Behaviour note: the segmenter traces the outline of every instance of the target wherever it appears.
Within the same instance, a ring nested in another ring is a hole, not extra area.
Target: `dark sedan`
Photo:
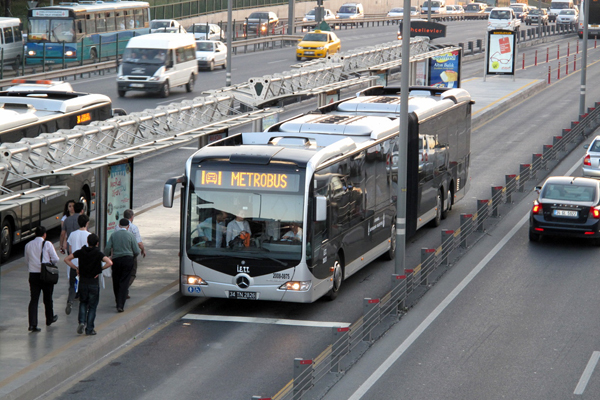
[[[559,177],[549,177],[542,187],[537,187],[538,197],[534,202],[530,215],[529,239],[536,242],[543,236],[558,236],[600,239],[600,181],[589,178],[561,176]]]

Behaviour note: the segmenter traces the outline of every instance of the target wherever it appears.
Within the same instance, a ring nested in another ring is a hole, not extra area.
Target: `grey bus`
[[[395,252],[395,227],[400,89],[376,87],[362,92],[357,98],[346,99],[279,123],[262,132],[236,134],[203,147],[187,160],[184,175],[166,181],[163,197],[164,207],[172,207],[176,183],[182,183],[181,214],[180,290],[183,295],[221,298],[297,302],[313,302],[324,296],[335,299],[344,280],[377,258],[393,259]],[[436,225],[467,191],[470,150],[471,96],[463,89],[412,87],[409,99],[407,235],[413,235],[418,228],[428,223]]]

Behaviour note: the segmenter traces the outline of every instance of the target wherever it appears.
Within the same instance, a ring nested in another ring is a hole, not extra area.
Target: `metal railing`
[[[519,193],[523,199],[528,193],[526,183],[531,180],[536,183],[548,174],[552,164],[558,164],[561,158],[571,151],[596,129],[600,126],[600,102],[592,107],[567,129],[563,129],[561,135],[553,137],[553,143],[543,145],[541,153],[533,153],[531,163],[519,164],[519,173],[506,175],[504,185],[492,185],[489,199],[476,199],[476,211],[472,213],[464,213],[460,215],[460,224],[455,230],[441,229],[440,247],[421,249],[421,262],[413,268],[405,270],[403,275],[391,275],[391,290],[379,299],[369,298],[363,299],[363,315],[348,327],[333,327],[331,333],[330,343],[315,359],[293,358],[293,379],[272,399],[283,400],[295,400],[320,398],[367,349],[407,312],[407,302],[419,300],[414,296],[422,296],[425,290],[436,282],[434,281],[477,241],[484,236],[489,224],[496,221],[500,217],[502,212],[509,212],[509,207]],[[271,399],[267,397],[253,396],[253,398]]]

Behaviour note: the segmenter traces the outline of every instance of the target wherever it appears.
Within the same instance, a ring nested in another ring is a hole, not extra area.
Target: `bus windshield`
[[[29,19],[28,36],[28,41],[33,42],[73,42],[75,37],[74,21],[71,18],[67,19],[58,19],[40,18],[38,19]]]
[[[302,176],[296,172],[292,173],[272,171],[265,173],[196,170],[192,175],[187,214],[186,249],[188,257],[193,260],[209,266],[223,257],[254,257],[268,259],[277,263],[301,260],[303,230],[302,221],[303,213]]]

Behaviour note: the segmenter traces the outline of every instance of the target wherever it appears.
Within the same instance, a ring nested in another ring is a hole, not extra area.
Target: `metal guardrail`
[[[407,312],[407,303],[417,301],[427,288],[434,284],[444,270],[450,268],[453,262],[472,247],[476,241],[485,236],[487,225],[492,219],[500,217],[501,211],[510,211],[502,205],[509,207],[513,202],[513,197],[520,193],[522,198],[526,196],[526,182],[534,180],[536,183],[543,178],[537,175],[547,175],[551,163],[558,164],[562,155],[568,154],[596,129],[600,126],[600,103],[596,102],[595,107],[591,108],[567,129],[563,129],[562,135],[553,137],[553,143],[544,145],[541,153],[533,153],[531,163],[519,164],[519,174],[505,175],[505,185],[492,186],[490,199],[476,199],[476,212],[460,214],[460,226],[454,230],[441,230],[441,243],[439,247],[421,250],[421,263],[413,268],[405,270],[403,275],[391,275],[392,289],[380,299],[367,298],[363,300],[363,315],[348,327],[332,327],[330,343],[315,359],[293,358],[293,378],[272,400],[297,400],[321,398],[366,351],[366,350]],[[268,397],[253,396],[253,398],[272,399]]]

